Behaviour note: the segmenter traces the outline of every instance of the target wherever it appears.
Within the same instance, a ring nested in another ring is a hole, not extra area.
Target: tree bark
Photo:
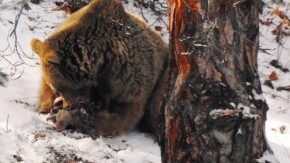
[[[161,143],[162,161],[167,163],[186,162],[218,162],[223,163],[232,162],[241,163],[255,162],[268,148],[265,136],[265,123],[268,107],[263,97],[257,69],[257,56],[259,41],[259,11],[262,4],[261,0],[243,0],[239,1],[233,0],[167,0],[170,7],[169,29],[170,33],[170,47],[176,63],[172,68],[171,81],[168,98],[165,110],[165,128],[164,143]]]

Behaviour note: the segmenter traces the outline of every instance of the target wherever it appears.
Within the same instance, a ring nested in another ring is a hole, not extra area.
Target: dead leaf
[[[66,6],[65,8],[65,12],[68,14],[72,14],[72,8],[70,6]]]
[[[282,24],[288,25],[289,24],[289,20],[285,18],[284,18],[279,22]]]
[[[279,127],[280,133],[285,133],[286,127],[287,126],[282,125],[284,126]]]
[[[269,75],[269,80],[274,81],[279,79],[277,76],[276,72],[275,71],[271,71],[273,72]]]
[[[272,11],[273,14],[279,16],[280,16],[282,12],[278,9],[276,9]]]
[[[283,125],[282,126],[275,128],[270,129],[274,131],[276,132],[279,132],[283,134],[285,133],[286,127],[287,126]]]

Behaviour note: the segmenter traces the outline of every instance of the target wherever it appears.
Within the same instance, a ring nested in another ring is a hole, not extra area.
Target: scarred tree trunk
[[[257,70],[257,56],[259,41],[259,28],[258,11],[261,7],[261,0],[167,0],[170,7],[170,46],[172,54],[175,58],[176,66],[172,68],[171,81],[165,112],[165,137],[164,142],[161,146],[163,162],[169,163],[184,162],[217,162],[224,163],[231,162],[242,163],[255,162],[268,148],[264,132],[265,127],[266,113],[268,107],[263,97]]]

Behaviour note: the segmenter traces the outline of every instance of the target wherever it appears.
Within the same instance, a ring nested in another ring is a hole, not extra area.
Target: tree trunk
[[[261,9],[261,0],[167,0],[170,7],[170,46],[172,54],[175,58],[176,66],[172,68],[171,81],[168,98],[165,110],[165,133],[164,144],[161,143],[162,161],[167,163],[186,162],[218,162],[222,163],[233,162],[240,163],[256,162],[268,148],[265,136],[265,123],[268,107],[263,97],[257,69],[257,56],[259,41],[259,9]]]

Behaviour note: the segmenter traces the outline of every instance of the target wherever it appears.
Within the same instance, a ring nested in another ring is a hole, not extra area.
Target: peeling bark
[[[262,98],[262,92],[257,69],[257,53],[259,42],[259,28],[258,13],[262,3],[261,0],[252,1],[248,0],[239,1],[233,0],[167,0],[170,7],[170,48],[176,64],[172,68],[171,81],[168,98],[165,110],[165,136],[164,141],[161,145],[162,161],[167,163],[186,162],[218,162],[222,163],[233,162],[239,163],[254,162],[268,149],[264,133],[267,107],[266,101]]]

